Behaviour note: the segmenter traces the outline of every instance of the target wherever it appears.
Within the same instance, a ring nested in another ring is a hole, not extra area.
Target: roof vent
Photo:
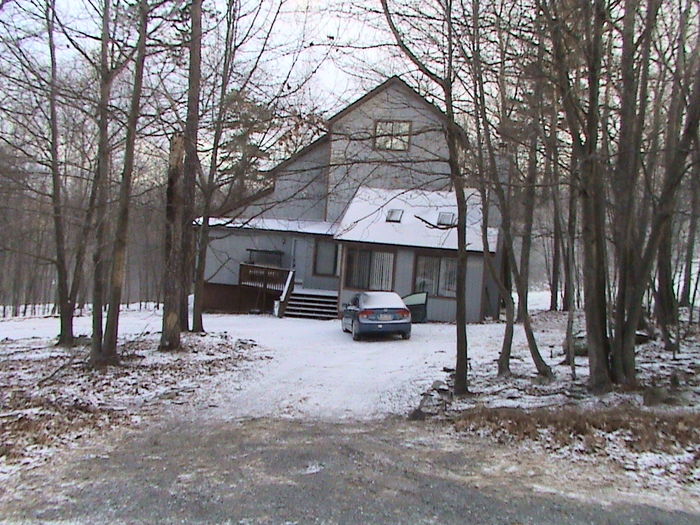
[[[400,223],[403,214],[403,210],[401,209],[389,209],[387,212],[386,218],[386,222]]]
[[[437,224],[440,226],[453,226],[455,223],[455,214],[452,212],[439,212]]]

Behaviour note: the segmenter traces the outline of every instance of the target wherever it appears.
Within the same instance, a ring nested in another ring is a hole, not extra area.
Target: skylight
[[[455,222],[455,214],[452,212],[439,212],[437,224],[441,226],[453,226]]]
[[[386,218],[386,222],[390,222],[399,223],[401,222],[403,211],[402,209],[389,209],[387,212]]]

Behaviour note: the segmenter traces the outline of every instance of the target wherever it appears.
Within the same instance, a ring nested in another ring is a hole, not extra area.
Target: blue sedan
[[[352,333],[354,340],[359,340],[362,336],[370,334],[399,334],[405,339],[409,339],[411,334],[411,313],[398,294],[391,292],[361,292],[352,297],[351,302],[344,305],[342,320],[342,327],[343,331]]]

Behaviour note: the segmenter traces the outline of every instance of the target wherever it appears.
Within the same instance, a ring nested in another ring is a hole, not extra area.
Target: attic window
[[[403,210],[401,209],[391,209],[387,211],[386,220],[386,222],[400,223],[402,218]]]
[[[437,224],[440,226],[453,226],[455,222],[455,214],[452,212],[439,212]]]
[[[375,148],[379,150],[400,151],[406,151],[409,147],[411,131],[411,121],[378,120],[375,126]]]

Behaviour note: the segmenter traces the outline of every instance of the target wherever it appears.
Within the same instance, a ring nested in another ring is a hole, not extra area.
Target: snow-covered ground
[[[87,348],[67,350],[53,346],[59,320],[45,317],[0,319],[0,428],[3,432],[0,454],[0,480],[42,462],[58,449],[108,428],[132,425],[152,415],[186,410],[196,417],[223,419],[266,417],[331,420],[364,420],[411,413],[436,380],[447,382],[455,361],[455,326],[448,324],[414,325],[411,339],[377,339],[354,342],[350,335],[342,332],[339,321],[315,321],[246,315],[205,315],[206,335],[186,335],[184,353],[166,354],[156,351],[161,323],[160,311],[131,309],[121,314],[120,339],[124,366],[100,372],[86,371],[82,364]],[[577,358],[577,380],[571,380],[561,352],[566,315],[539,311],[533,319],[541,354],[557,375],[553,382],[542,382],[536,375],[521,326],[516,326],[510,379],[496,379],[497,363],[504,327],[500,322],[468,326],[470,396],[443,404],[452,415],[464,409],[567,407],[600,408],[626,406],[645,411],[641,392],[617,392],[595,398],[586,394],[587,359]],[[540,442],[524,445],[576,461],[612,461],[624,468],[635,484],[679,489],[700,499],[700,444],[696,442],[656,451],[646,448],[631,451],[629,435],[622,431],[593,434],[594,446],[575,435],[565,447],[553,443],[548,429],[539,429]],[[697,381],[699,345],[697,339],[689,339],[673,363],[656,342],[642,347],[638,355],[641,382],[667,385],[672,373],[687,387],[678,395],[679,407],[652,410],[697,412],[700,396]],[[464,423],[462,432],[478,432],[504,440],[502,429],[475,428]],[[533,310],[548,306],[548,293],[533,293],[529,303]],[[90,317],[77,317],[74,332],[86,335],[90,330]]]
[[[204,322],[208,335],[201,342],[224,335],[230,339],[252,340],[258,345],[250,351],[251,358],[268,358],[241,384],[225,375],[212,378],[215,385],[205,390],[208,403],[217,405],[220,416],[233,418],[257,416],[310,417],[324,419],[361,419],[383,417],[390,414],[404,415],[417,406],[421,396],[435,380],[447,378],[443,368],[454,367],[455,329],[451,324],[430,324],[414,325],[411,340],[379,339],[354,342],[348,334],[342,332],[339,321],[315,321],[258,315],[206,315]],[[0,320],[0,337],[6,349],[21,346],[32,350],[25,356],[35,358],[58,356],[66,351],[50,347],[50,339],[56,335],[57,322],[56,318],[22,318]],[[470,367],[476,388],[482,378],[494,377],[496,370],[495,364],[503,332],[502,323],[470,325],[468,330]],[[121,315],[120,336],[125,341],[143,340],[151,360],[159,354],[153,352],[161,325],[160,312],[131,310]],[[524,335],[518,328],[514,348],[514,371],[531,375],[535,369],[530,365],[524,345]],[[550,347],[560,343],[561,335],[542,333],[541,340],[546,360],[556,363]],[[75,333],[90,333],[90,317],[78,317],[75,324]]]
[[[339,321],[314,321],[258,315],[207,315],[204,320],[208,335],[200,340],[209,340],[227,334],[231,339],[254,340],[258,345],[250,351],[250,358],[262,360],[242,383],[232,380],[226,374],[213,378],[215,385],[205,391],[209,403],[217,405],[219,416],[234,418],[257,416],[307,417],[326,419],[354,418],[359,419],[382,417],[389,414],[405,414],[417,405],[421,395],[435,379],[444,377],[443,367],[454,367],[454,326],[435,324],[414,325],[411,340],[381,339],[354,342],[350,335],[342,332]],[[38,359],[66,354],[64,350],[50,347],[49,339],[56,334],[56,319],[48,318],[1,320],[0,325],[4,348],[27,347],[26,358]],[[141,339],[149,342],[149,359],[160,354],[153,352],[161,320],[158,312],[131,311],[123,313],[120,333],[123,339]],[[502,326],[494,324],[470,327],[474,338],[483,342],[473,345],[472,360],[483,362],[492,359],[492,343],[500,338]],[[89,318],[77,318],[76,333],[89,331]]]

